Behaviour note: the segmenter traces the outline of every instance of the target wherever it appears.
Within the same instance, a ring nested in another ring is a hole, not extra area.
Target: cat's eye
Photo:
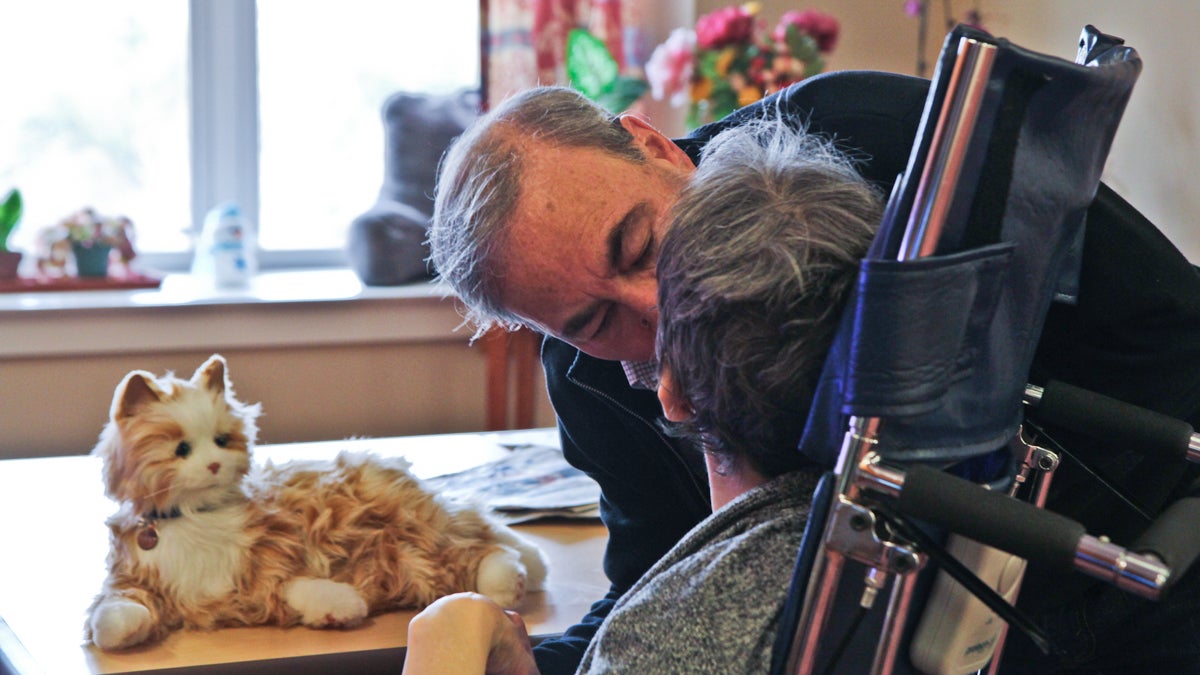
[[[181,441],[177,446],[175,450],[175,456],[182,458],[186,458],[190,453],[192,448],[190,444],[186,441]]]
[[[218,447],[222,448],[226,448],[229,444],[230,440],[230,436],[226,434],[222,434],[215,437],[214,442]]]

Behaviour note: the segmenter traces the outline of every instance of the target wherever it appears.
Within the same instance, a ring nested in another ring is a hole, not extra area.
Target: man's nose
[[[621,304],[628,308],[637,315],[653,321],[657,321],[657,283],[655,277],[651,274],[646,277],[630,282],[624,290]]]

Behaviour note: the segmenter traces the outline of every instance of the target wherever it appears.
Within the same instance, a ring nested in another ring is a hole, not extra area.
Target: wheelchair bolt
[[[903,574],[915,569],[914,561],[909,556],[905,555],[896,558],[893,562],[893,569],[898,573]]]
[[[870,526],[870,521],[866,516],[859,514],[855,514],[850,517],[848,523],[851,529],[855,531],[862,531],[867,530]]]

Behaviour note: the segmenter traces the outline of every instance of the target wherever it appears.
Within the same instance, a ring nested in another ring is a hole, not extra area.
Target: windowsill
[[[188,274],[168,274],[159,289],[33,292],[0,294],[0,320],[6,336],[0,342],[0,359],[73,354],[131,353],[140,350],[175,350],[296,346],[437,340],[468,341],[469,330],[455,330],[463,323],[456,305],[443,285],[424,282],[392,287],[365,287],[349,268],[269,272],[258,275],[249,289],[223,290],[209,289]]]

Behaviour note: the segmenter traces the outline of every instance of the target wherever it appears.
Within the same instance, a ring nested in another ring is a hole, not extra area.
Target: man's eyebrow
[[[569,341],[580,338],[580,333],[590,324],[594,316],[600,309],[604,301],[600,300],[596,300],[567,320],[561,330],[563,338]]]

